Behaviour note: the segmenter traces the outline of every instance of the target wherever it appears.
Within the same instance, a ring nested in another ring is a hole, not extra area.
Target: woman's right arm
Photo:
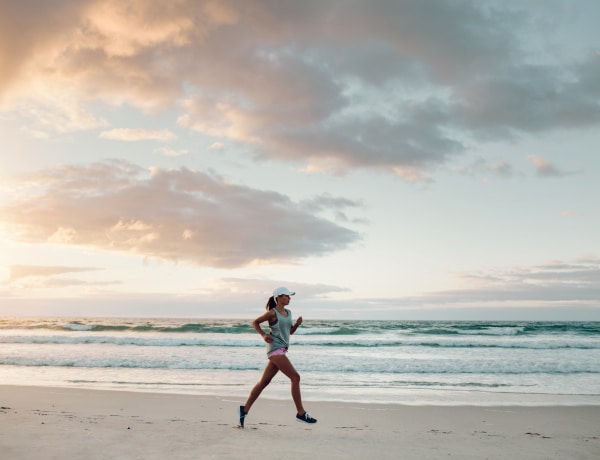
[[[272,342],[273,338],[269,334],[265,333],[263,329],[261,328],[260,324],[271,319],[275,316],[275,312],[273,310],[269,310],[262,315],[255,319],[252,323],[252,325],[257,332],[261,335],[266,342]]]

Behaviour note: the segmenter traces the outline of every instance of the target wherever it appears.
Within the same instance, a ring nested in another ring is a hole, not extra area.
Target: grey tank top
[[[287,313],[287,317],[284,316],[275,308],[276,320],[273,324],[269,322],[270,334],[273,338],[273,342],[267,344],[267,354],[275,350],[282,348],[289,348],[290,334],[292,323],[292,315],[290,310],[284,309]]]

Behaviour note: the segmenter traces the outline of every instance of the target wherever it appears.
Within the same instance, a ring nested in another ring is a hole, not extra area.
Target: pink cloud
[[[26,179],[33,187],[31,195],[23,195],[2,209],[0,223],[13,230],[18,240],[29,243],[52,243],[87,246],[110,251],[134,253],[141,256],[215,267],[236,267],[257,263],[291,263],[307,257],[318,256],[345,249],[361,238],[356,232],[319,216],[319,210],[339,212],[358,205],[350,201],[327,198],[316,209],[314,205],[294,202],[283,194],[234,185],[219,177],[202,171],[153,169],[150,173],[126,162],[106,162],[86,166],[57,168],[27,175]]]
[[[0,69],[0,102],[6,111],[18,113],[32,134],[42,138],[52,131],[63,133],[104,127],[109,123],[92,112],[95,104],[113,107],[130,106],[145,112],[176,111],[180,125],[223,141],[229,139],[244,144],[254,158],[267,158],[303,164],[305,170],[340,173],[359,168],[378,169],[410,180],[428,180],[430,171],[466,152],[471,141],[514,139],[516,134],[595,126],[600,120],[597,77],[599,62],[595,54],[564,64],[539,63],[524,37],[540,35],[529,8],[517,10],[499,5],[492,9],[477,2],[264,2],[256,0],[183,0],[172,2],[100,0],[62,1],[30,7],[29,2],[8,2],[0,19]],[[560,174],[554,166],[537,162],[538,173],[547,176]]]

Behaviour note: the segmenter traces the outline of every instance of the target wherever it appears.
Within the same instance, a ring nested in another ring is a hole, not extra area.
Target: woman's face
[[[277,297],[277,303],[279,303],[284,306],[287,306],[290,302],[290,296],[283,294]]]

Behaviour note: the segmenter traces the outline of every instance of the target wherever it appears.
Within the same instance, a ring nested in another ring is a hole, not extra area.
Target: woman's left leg
[[[278,371],[278,367],[269,360],[265,368],[262,376],[260,381],[255,385],[251,391],[249,396],[244,406],[244,412],[248,413],[251,407],[256,400],[262,392],[269,384]]]

